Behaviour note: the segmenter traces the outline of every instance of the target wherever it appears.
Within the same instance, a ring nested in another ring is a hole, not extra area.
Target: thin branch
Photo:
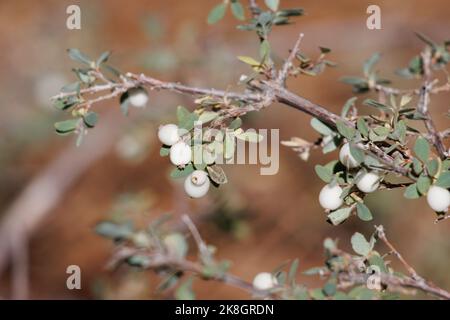
[[[436,127],[429,111],[430,97],[430,92],[434,84],[430,81],[431,75],[431,54],[430,50],[425,50],[421,55],[423,63],[424,69],[424,81],[421,89],[420,90],[419,100],[418,104],[417,109],[426,119],[424,120],[426,128],[432,138],[434,146],[440,157],[443,160],[447,158],[447,152],[445,146],[439,133]]]
[[[288,77],[290,68],[291,68],[294,60],[296,56],[300,49],[300,45],[304,35],[303,33],[300,33],[298,38],[295,44],[288,57],[284,63],[280,71],[279,72],[277,80],[280,85],[284,86],[285,84],[286,78]]]
[[[424,281],[424,279],[418,275],[418,274],[414,269],[414,268],[410,266],[402,256],[389,241],[386,236],[384,230],[383,226],[377,226],[376,229],[378,238],[383,241],[386,245],[391,251],[399,260],[404,266],[413,279],[417,280],[418,281]]]

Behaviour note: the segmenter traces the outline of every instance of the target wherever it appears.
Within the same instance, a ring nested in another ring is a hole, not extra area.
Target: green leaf
[[[428,161],[426,165],[428,173],[431,177],[435,177],[437,175],[439,168],[439,162],[437,159],[433,159],[429,161]]]
[[[337,120],[336,122],[336,126],[338,130],[341,135],[349,140],[352,140],[355,135],[356,131],[354,128],[348,126],[341,120]]]
[[[430,153],[430,146],[428,142],[425,138],[419,136],[416,140],[414,147],[414,151],[418,158],[424,163],[428,162],[428,160]]]
[[[373,218],[369,208],[363,203],[358,202],[356,206],[357,210],[357,214],[360,219],[364,221],[371,221]]]
[[[347,115],[351,107],[354,106],[355,102],[358,98],[356,97],[352,97],[347,100],[342,109],[341,116],[343,118],[345,118]]]
[[[365,137],[367,138],[369,135],[369,128],[366,123],[364,119],[362,117],[357,120],[357,128],[360,133]]]
[[[265,0],[265,3],[268,8],[275,12],[278,10],[279,4],[280,1],[278,0]]]
[[[244,8],[243,8],[242,4],[238,1],[233,1],[231,4],[231,9],[234,16],[239,20],[245,20]]]
[[[191,163],[189,164],[183,168],[181,168],[177,167],[172,170],[170,174],[170,177],[175,179],[180,178],[185,178],[195,170],[193,164]]]
[[[359,164],[363,163],[365,159],[365,154],[363,150],[355,145],[351,143],[349,145],[350,154],[358,163]]]
[[[79,92],[80,90],[80,82],[76,81],[78,82],[71,83],[64,86],[60,89],[61,92],[66,93]]]
[[[220,184],[224,184],[227,183],[227,178],[225,173],[221,167],[217,165],[212,165],[207,167],[207,170],[211,180],[220,185]]]
[[[260,57],[263,62],[266,62],[267,58],[271,57],[270,56],[270,44],[267,40],[263,40],[260,45]]]
[[[367,256],[370,252],[371,251],[373,246],[370,244],[362,234],[357,232],[352,236],[351,240],[351,244],[354,251],[358,254],[363,256]]]
[[[182,106],[178,106],[177,109],[177,113],[176,111],[178,122],[178,127],[184,129],[188,131],[191,131],[194,127],[195,123],[199,118],[197,114],[189,112],[187,109]]]
[[[192,289],[193,279],[192,275],[183,283],[178,287],[175,293],[175,298],[178,300],[195,300],[195,295]]]
[[[117,240],[125,239],[129,237],[133,234],[133,228],[132,224],[128,222],[122,224],[118,224],[108,221],[98,223],[95,228],[95,232],[101,236]]]
[[[417,188],[417,184],[415,183],[410,185],[405,189],[404,196],[405,198],[410,199],[416,199],[420,197],[420,195]]]
[[[307,275],[319,275],[324,274],[329,270],[325,267],[314,267],[312,268],[311,268],[302,272],[302,274]]]
[[[450,172],[447,171],[440,174],[438,178],[434,184],[434,185],[439,186],[443,188],[450,188]]]
[[[263,136],[258,134],[258,133],[251,131],[247,131],[239,134],[237,134],[235,135],[237,139],[243,140],[246,141],[253,143],[257,143],[263,140]]]
[[[253,58],[248,56],[238,56],[237,58],[241,61],[253,67],[257,66],[256,67],[261,65],[261,63]]]
[[[295,280],[299,264],[299,259],[295,259],[292,263],[289,270],[288,277],[288,282],[293,283]]]
[[[372,253],[368,260],[370,266],[376,266],[380,268],[380,272],[385,273],[389,272],[382,257],[377,253]]]
[[[68,120],[57,122],[54,125],[54,126],[57,132],[63,134],[71,132],[75,130],[76,130],[77,127],[80,120],[78,119],[71,119],[69,120]]]
[[[314,129],[321,134],[325,136],[332,135],[334,132],[331,128],[319,120],[315,118],[312,118],[310,123],[313,128]]]
[[[332,224],[336,226],[345,221],[350,216],[352,209],[348,207],[340,209],[339,209],[330,213],[327,217]]]
[[[324,166],[318,165],[316,165],[315,168],[316,173],[319,177],[321,179],[325,182],[327,183],[331,182],[331,181],[333,177],[333,171],[329,168]]]
[[[216,23],[223,18],[226,12],[227,5],[225,4],[227,3],[221,3],[213,8],[210,12],[207,19],[208,24],[214,24]]]
[[[329,297],[334,295],[336,293],[337,289],[337,287],[335,283],[329,282],[328,283],[327,282],[323,288],[323,291],[325,295]]]
[[[85,123],[87,127],[92,128],[97,124],[99,118],[97,113],[93,112],[89,112],[83,117],[84,123]]]
[[[217,118],[218,117],[218,113],[211,111],[205,111],[201,113],[198,119],[198,121],[199,121],[203,124],[207,123]]]
[[[431,181],[429,177],[424,175],[421,175],[417,181],[416,183],[417,185],[417,190],[418,190],[420,194],[425,195],[427,192],[431,184]]]
[[[107,52],[103,52],[99,57],[96,62],[96,66],[100,66],[105,62],[106,62],[111,54],[111,52],[109,51],[105,51]]]
[[[374,107],[383,111],[388,112],[392,110],[387,106],[386,105],[376,101],[372,99],[365,99],[363,103],[364,105]]]
[[[170,153],[170,146],[162,146],[160,150],[160,156],[164,157],[169,155]]]
[[[87,55],[83,54],[80,50],[71,48],[67,50],[69,56],[72,60],[83,63],[89,65],[91,65],[92,61]]]
[[[171,233],[167,235],[163,238],[163,242],[166,249],[169,255],[178,259],[183,259],[185,258],[188,251],[188,243],[187,243],[185,238],[182,234],[178,233],[174,232],[176,233]]]
[[[230,129],[234,130],[240,128],[242,124],[242,119],[238,117],[239,118],[234,119],[230,124],[228,127]]]
[[[379,61],[380,57],[381,57],[379,53],[374,53],[369,59],[365,61],[363,69],[364,74],[366,77],[370,77],[369,76],[372,71],[374,65]]]

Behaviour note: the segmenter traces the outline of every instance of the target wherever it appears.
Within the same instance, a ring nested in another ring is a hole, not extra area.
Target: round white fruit
[[[345,143],[341,148],[339,154],[339,158],[340,162],[348,168],[350,169],[355,168],[359,166],[358,161],[351,155],[350,151],[350,147],[349,143]]]
[[[128,91],[128,98],[131,105],[135,107],[140,108],[145,107],[148,101],[148,95],[145,89],[141,88],[133,88],[129,90]]]
[[[320,192],[319,197],[319,202],[321,206],[325,209],[332,210],[334,210],[340,207],[343,203],[343,199],[340,198],[341,195],[343,191],[341,187],[337,184],[333,186],[329,185],[325,185]]]
[[[448,190],[438,186],[431,186],[428,191],[427,196],[427,201],[429,205],[434,211],[439,212],[443,212],[447,211],[447,210],[450,205],[450,193]]]
[[[174,165],[179,166],[183,166],[189,163],[190,162],[192,157],[191,148],[189,145],[182,141],[180,141],[171,146],[170,151],[170,160]]]
[[[278,281],[277,280],[271,273],[266,272],[262,272],[258,274],[254,277],[253,283],[253,287],[258,290],[268,290],[278,285]]]
[[[206,172],[200,170],[196,170],[189,175],[186,179],[184,185],[185,192],[192,198],[198,198],[202,197],[207,194],[210,187],[210,181]]]
[[[375,191],[378,189],[380,182],[380,176],[375,173],[371,172],[367,173],[364,173],[359,179],[357,183],[357,188],[361,191],[365,193],[370,193]]]
[[[180,140],[180,136],[178,132],[178,126],[174,124],[168,124],[166,125],[160,126],[158,132],[158,137],[159,139],[164,145],[171,146],[173,145]]]

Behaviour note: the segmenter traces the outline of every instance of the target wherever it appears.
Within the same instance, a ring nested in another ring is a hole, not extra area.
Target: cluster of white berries
[[[178,126],[174,124],[167,124],[160,127],[158,131],[158,138],[163,144],[170,147],[170,160],[176,167],[183,167],[190,163],[192,159],[192,151],[189,145],[181,139]],[[199,198],[204,196],[208,191],[210,186],[210,182],[207,172],[200,170],[194,170],[186,179],[184,185],[185,192],[192,198]]]
[[[343,190],[338,184],[328,184],[323,187],[319,195],[319,203],[324,209],[331,210],[335,210],[343,204],[343,200],[341,197]],[[428,191],[427,198],[428,205],[436,212],[446,212],[450,204],[450,193],[447,189],[437,186],[431,186]],[[365,172],[357,177],[356,185],[359,190],[365,193],[371,193],[377,190],[380,184],[381,178],[376,172]],[[350,154],[350,147],[348,143],[345,143],[339,151],[339,161],[349,169],[353,169],[359,166],[358,161]]]
[[[321,206],[325,209],[331,210],[335,210],[340,207],[343,203],[343,199],[341,197],[343,190],[339,185],[335,184],[329,184],[324,186],[320,192],[319,197],[319,202]],[[381,178],[377,173],[373,172],[365,172],[358,177],[356,185],[359,190],[365,193],[371,193],[377,190],[379,186]],[[359,166],[358,162],[352,155],[350,151],[350,147],[348,143],[345,143],[340,150],[339,155],[339,161],[349,169],[353,169]]]
[[[265,290],[269,290],[277,286],[278,282],[275,276],[274,277],[271,273],[265,272],[261,272],[256,275],[253,281],[253,287],[258,290],[264,291]]]

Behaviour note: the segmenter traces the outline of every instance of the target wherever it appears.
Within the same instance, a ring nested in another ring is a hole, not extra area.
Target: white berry
[[[174,165],[179,166],[183,166],[189,163],[190,162],[192,157],[191,148],[189,145],[182,141],[180,141],[171,146],[170,151],[170,160]]]
[[[271,273],[266,272],[262,272],[258,274],[254,277],[253,283],[253,287],[258,290],[268,290],[278,285],[278,281],[277,280]]]
[[[148,101],[148,95],[145,89],[141,88],[133,88],[129,90],[128,91],[128,98],[131,105],[137,108],[140,108],[145,107]]]
[[[359,179],[357,183],[357,188],[361,191],[365,193],[370,193],[375,191],[378,189],[380,182],[380,176],[375,173],[371,172],[367,173],[364,173]]]
[[[348,168],[350,169],[358,167],[358,161],[351,155],[350,151],[350,147],[349,143],[345,143],[340,150],[339,154],[339,158],[340,162]]]
[[[158,137],[159,139],[164,145],[171,146],[173,145],[180,140],[180,136],[178,132],[178,126],[174,124],[168,124],[166,125],[160,126],[158,132]]]
[[[337,185],[332,186],[328,184],[324,186],[320,192],[319,197],[319,202],[321,206],[325,209],[334,210],[340,207],[343,203],[343,199],[340,198],[341,195],[343,191],[341,187],[340,186],[336,184]]]
[[[186,179],[184,185],[185,192],[192,198],[198,198],[202,197],[207,194],[210,186],[210,181],[206,172],[200,170],[196,170],[189,175]]]
[[[447,211],[450,204],[450,193],[448,190],[438,186],[431,186],[428,191],[427,196],[427,201],[429,205],[434,211],[439,212],[443,212]]]

